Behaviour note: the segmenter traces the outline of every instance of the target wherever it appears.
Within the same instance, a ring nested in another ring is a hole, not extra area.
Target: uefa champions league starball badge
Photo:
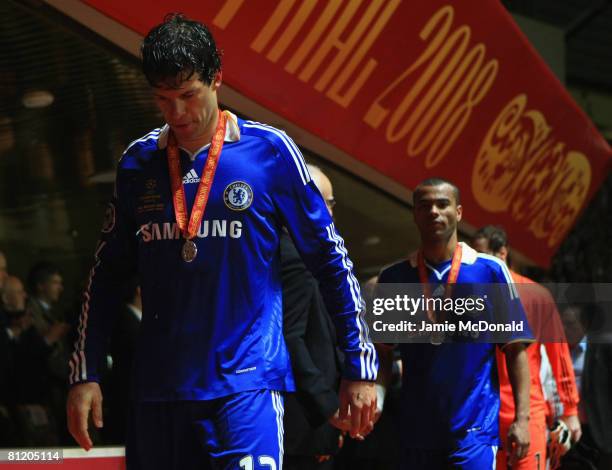
[[[182,247],[181,254],[184,261],[188,263],[192,262],[196,258],[197,254],[197,247],[195,243],[191,240],[186,240]]]

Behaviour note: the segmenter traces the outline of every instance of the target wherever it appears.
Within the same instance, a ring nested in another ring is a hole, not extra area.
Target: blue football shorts
[[[279,392],[268,390],[257,390],[239,393],[218,399],[205,401],[147,402],[133,404],[126,439],[126,461],[128,470],[192,470],[199,469],[276,470],[282,468],[283,450],[283,396]]]
[[[403,453],[400,466],[402,470],[425,470],[438,469],[442,470],[449,469],[474,470],[495,470],[496,466],[496,456],[498,448],[497,446],[478,444],[470,444],[449,451],[420,449],[406,449]]]

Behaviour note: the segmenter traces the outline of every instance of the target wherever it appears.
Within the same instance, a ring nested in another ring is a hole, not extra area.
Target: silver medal
[[[186,262],[192,262],[196,258],[197,254],[197,247],[195,243],[191,240],[186,240],[182,247],[181,253],[182,259]]]

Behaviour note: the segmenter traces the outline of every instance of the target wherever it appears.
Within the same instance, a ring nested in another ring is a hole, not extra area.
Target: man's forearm
[[[510,381],[511,382],[515,406],[515,421],[524,420],[528,420],[530,411],[530,376],[528,360],[525,345],[518,343],[507,345],[505,349],[506,364]]]

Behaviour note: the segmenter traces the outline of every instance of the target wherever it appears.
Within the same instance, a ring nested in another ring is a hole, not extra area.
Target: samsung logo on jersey
[[[201,225],[197,235],[198,238],[216,237],[225,238],[227,237],[236,239],[241,237],[242,233],[242,222],[237,220],[232,221],[222,220],[204,220]],[[177,240],[182,238],[179,227],[176,222],[173,223],[167,222],[165,223],[151,223],[141,226],[139,233],[141,235],[143,242],[149,242],[157,240]]]

